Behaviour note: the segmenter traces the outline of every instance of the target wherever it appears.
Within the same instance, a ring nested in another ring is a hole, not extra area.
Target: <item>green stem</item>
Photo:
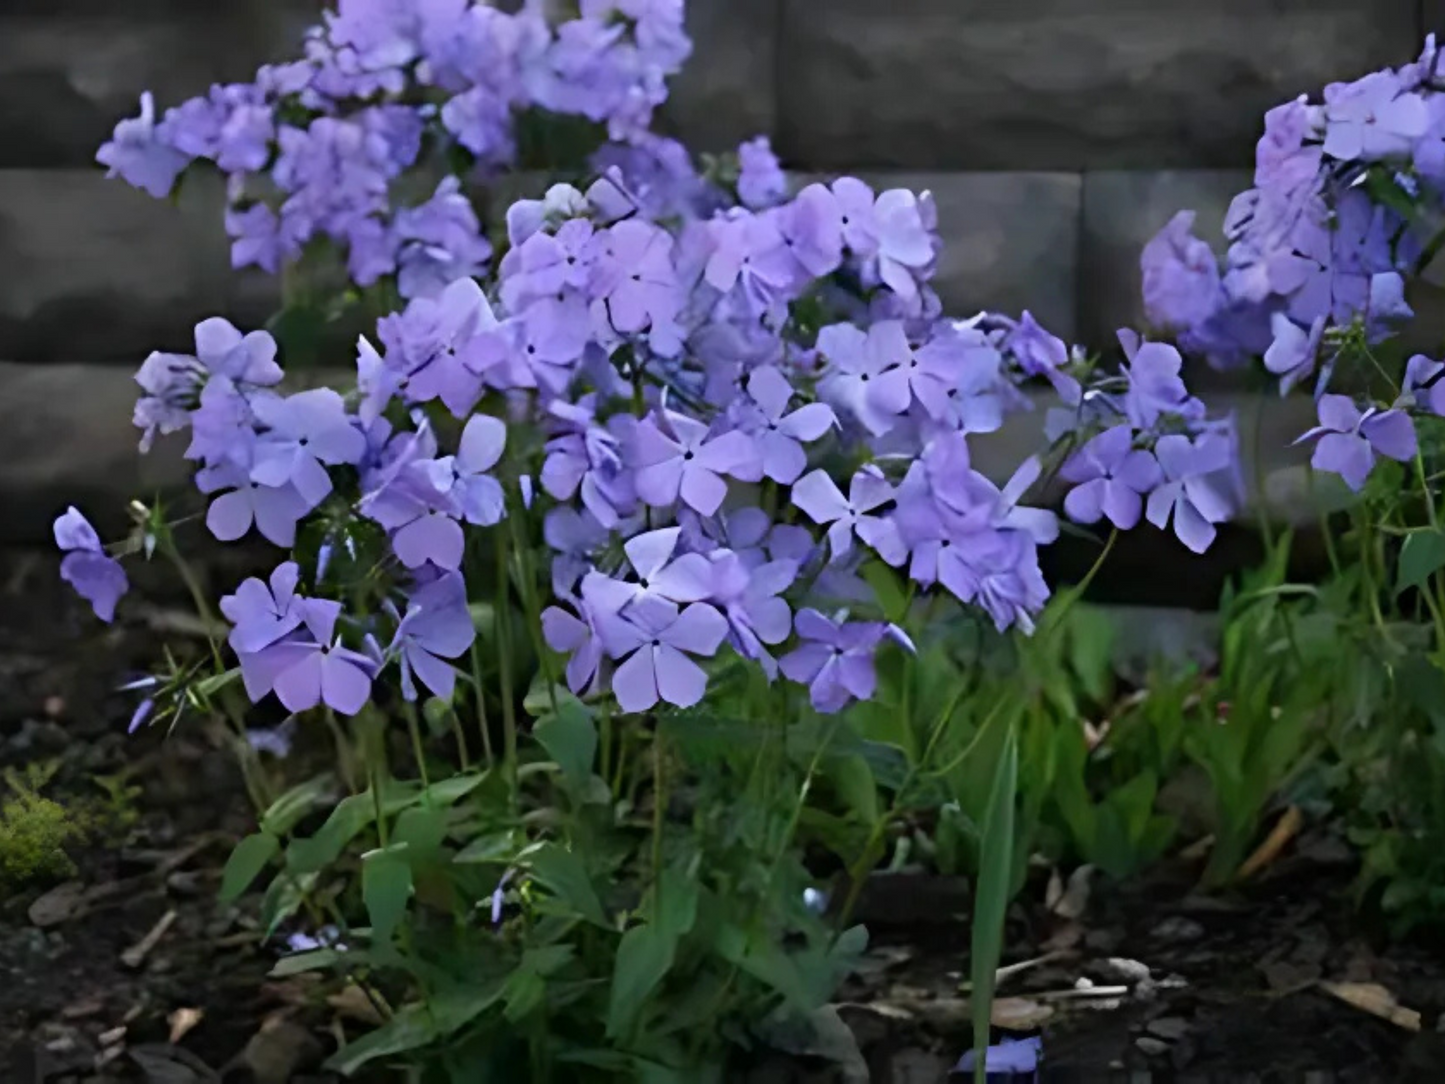
[[[479,733],[482,741],[483,753],[488,770],[494,767],[495,761],[491,740],[484,686],[482,678],[482,665],[478,646],[475,639],[470,649],[470,659]]]
[[[414,756],[424,791],[429,791],[430,785],[429,777],[417,713],[414,705],[409,702],[404,702],[404,712],[407,722]]]
[[[663,853],[663,834],[668,797],[667,792],[667,777],[665,760],[664,735],[661,726],[654,721],[653,756],[654,808],[653,813],[652,866],[654,881],[654,915],[662,913]]]
[[[497,536],[497,594],[495,616],[499,649],[499,674],[502,705],[504,736],[504,770],[514,811],[518,802],[517,725],[512,673],[513,655],[510,614],[509,568],[506,534],[499,532]]]

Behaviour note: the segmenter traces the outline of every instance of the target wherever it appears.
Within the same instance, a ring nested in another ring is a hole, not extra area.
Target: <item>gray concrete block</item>
[[[723,152],[754,136],[773,133],[776,101],[777,35],[782,0],[688,0],[686,25],[694,43],[694,53],[680,74],[672,79],[670,97],[662,112],[662,126],[697,151]]]
[[[1254,0],[1094,0],[829,0],[785,0],[780,49],[779,142],[791,162],[805,168],[874,167],[989,169],[1065,169],[1179,166],[1239,167],[1249,162],[1264,110],[1301,92],[1316,92],[1328,81],[1354,77],[1387,63],[1401,64],[1418,53],[1416,0],[1276,0],[1265,5]]]
[[[303,29],[317,19],[319,0],[232,0],[223,4],[162,4],[154,0],[122,5],[63,0],[46,6],[28,2],[0,11],[0,168],[76,166],[89,163],[118,120],[137,113],[139,95],[149,88],[161,110],[207,89],[212,83],[250,79],[260,63],[301,55]]]
[[[0,170],[0,309],[0,356],[25,362],[82,359],[138,362],[152,349],[187,349],[195,323],[210,315],[224,315],[256,327],[278,308],[278,280],[254,270],[232,272],[223,224],[223,194],[218,179],[202,177],[186,182],[178,206],[156,200],[91,170]]]
[[[148,457],[137,452],[139,434],[130,421],[138,389],[128,368],[80,364],[26,365],[0,362],[0,495],[6,512],[0,516],[0,543],[45,544],[54,517],[71,504],[81,507],[99,528],[111,534],[127,527],[126,502],[183,484],[189,473],[180,455],[184,441],[162,441]]]

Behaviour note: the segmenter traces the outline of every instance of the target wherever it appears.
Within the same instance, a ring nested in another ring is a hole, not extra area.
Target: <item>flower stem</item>
[[[514,810],[518,801],[517,725],[512,673],[513,655],[510,614],[509,566],[507,540],[504,532],[499,532],[497,538],[497,574],[495,618],[499,650],[499,674],[502,705],[504,738],[503,765]]]

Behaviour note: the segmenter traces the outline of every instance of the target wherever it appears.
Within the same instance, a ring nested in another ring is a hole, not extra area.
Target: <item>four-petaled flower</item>
[[[1075,486],[1065,497],[1065,511],[1078,523],[1094,523],[1104,516],[1119,530],[1129,530],[1137,524],[1143,510],[1143,495],[1154,489],[1163,478],[1157,460],[1149,451],[1133,447],[1133,432],[1128,425],[1118,425],[1094,437],[1066,461],[1060,471],[1061,477]]]
[[[475,640],[475,627],[467,607],[465,583],[458,573],[446,573],[415,590],[408,600],[406,613],[398,625],[391,648],[400,658],[403,697],[414,702],[418,696],[413,675],[435,695],[443,700],[450,700],[454,691],[456,672],[446,660],[459,658]]]
[[[850,553],[854,533],[891,565],[900,565],[907,554],[895,524],[888,518],[868,514],[894,499],[894,490],[876,466],[871,465],[855,472],[846,498],[826,472],[817,469],[799,480],[792,488],[792,502],[820,525],[829,525],[828,538],[834,562],[840,561]]]
[[[778,369],[770,366],[754,370],[747,378],[747,394],[757,408],[757,417],[752,431],[763,474],[781,484],[792,484],[807,466],[807,458],[801,444],[816,441],[837,423],[832,410],[824,403],[811,403],[789,412],[788,407],[793,394],[792,386]]]
[[[714,656],[727,634],[729,624],[714,606],[696,602],[679,611],[675,606],[663,603],[633,608],[627,615],[613,614],[602,621],[603,638],[611,658],[621,660],[613,673],[611,685],[613,694],[623,712],[634,713],[650,710],[661,700],[678,707],[691,707],[700,702],[706,690],[707,674],[689,656]]]
[[[727,486],[721,475],[745,471],[756,461],[757,451],[752,439],[740,431],[732,430],[710,437],[708,425],[668,409],[661,412],[670,432],[664,430],[654,418],[647,418],[636,427],[631,450],[631,463],[636,469],[635,485],[638,497],[653,507],[667,506],[681,500],[699,513],[710,516],[717,511],[726,495]]]
[[[892,638],[911,652],[913,645],[901,629],[884,623],[846,622],[836,621],[813,609],[799,610],[795,620],[796,630],[803,643],[779,661],[782,672],[789,680],[809,686],[811,703],[816,710],[825,713],[837,712],[855,699],[871,699],[876,687],[875,650],[885,638]]]

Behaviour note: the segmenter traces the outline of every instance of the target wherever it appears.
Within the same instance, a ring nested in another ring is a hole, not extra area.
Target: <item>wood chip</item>
[[[337,993],[326,997],[327,1004],[341,1016],[350,1020],[377,1027],[385,1023],[385,1019],[375,1004],[358,985],[352,983]]]
[[[1421,1030],[1421,1014],[1417,1011],[1401,1006],[1388,989],[1376,983],[1340,982],[1321,982],[1320,989],[1356,1008],[1386,1020],[1408,1031],[1417,1032]]]
[[[997,998],[993,1003],[991,1013],[991,1022],[993,1026],[1012,1031],[1024,1031],[1033,1030],[1041,1026],[1055,1015],[1055,1009],[1030,998]]]
[[[57,886],[36,899],[29,907],[28,916],[32,924],[40,928],[47,928],[66,922],[77,914],[83,906],[85,895],[85,887],[80,881],[68,881]]]
[[[97,1042],[103,1047],[108,1047],[117,1045],[123,1042],[128,1030],[124,1024],[100,1034],[97,1038]]]
[[[121,960],[124,965],[133,969],[139,968],[147,957],[178,918],[178,912],[173,909],[168,911],[141,940],[121,954]]]
[[[1241,881],[1248,879],[1275,861],[1291,840],[1299,833],[1304,823],[1304,817],[1298,806],[1290,806],[1276,823],[1267,837],[1240,867],[1236,878]]]
[[[1091,879],[1095,869],[1092,865],[1083,865],[1073,871],[1062,894],[1050,908],[1053,914],[1067,920],[1077,920],[1082,918],[1088,907],[1091,889]]]
[[[179,1043],[183,1037],[201,1023],[205,1015],[203,1008],[183,1007],[175,1010],[166,1017],[169,1025],[169,1042],[174,1045]]]

